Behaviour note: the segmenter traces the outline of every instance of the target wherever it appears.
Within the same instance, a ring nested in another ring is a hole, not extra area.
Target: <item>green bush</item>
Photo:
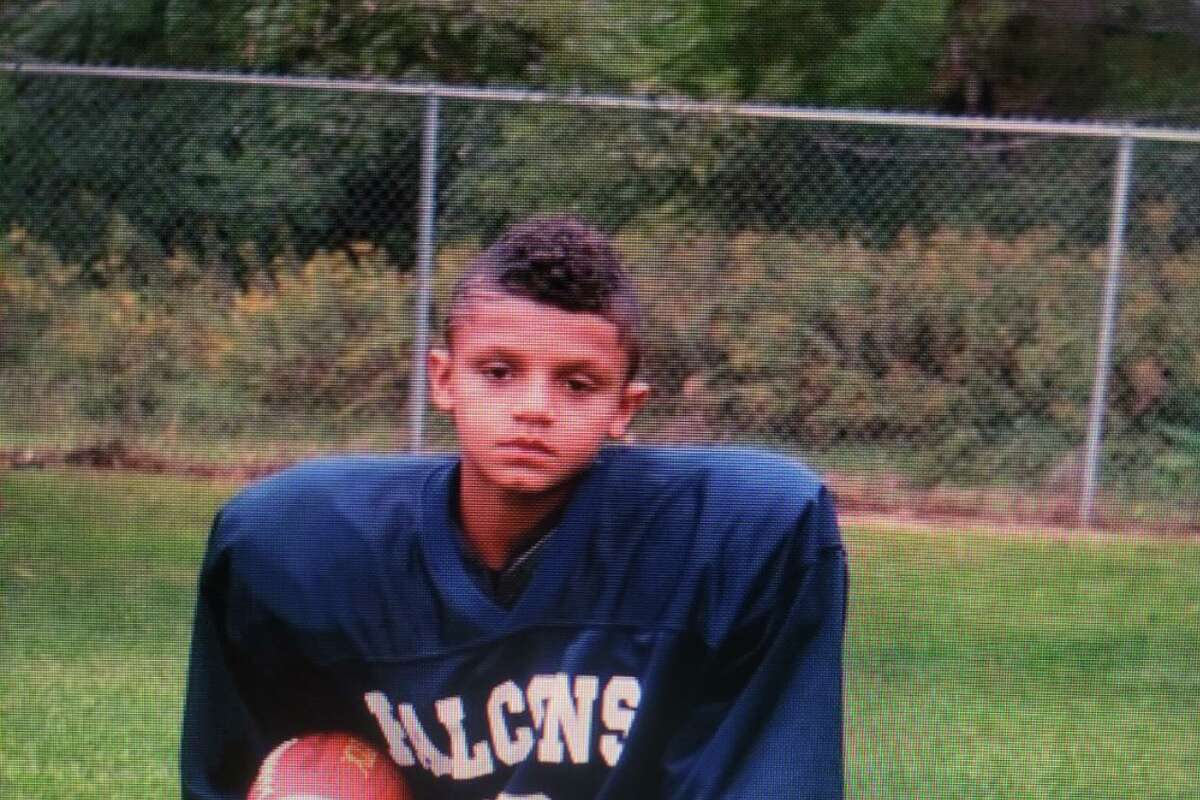
[[[1092,387],[1104,253],[1066,248],[1057,230],[1035,230],[1009,241],[978,232],[941,229],[926,237],[903,232],[886,251],[827,235],[792,237],[744,232],[724,239],[650,227],[624,240],[650,301],[654,343],[647,371],[666,403],[695,422],[701,417],[712,437],[749,437],[818,448],[860,443],[906,444],[926,452],[927,475],[965,479],[1046,474],[1082,443]],[[1155,422],[1195,420],[1200,336],[1181,309],[1200,308],[1200,272],[1193,265],[1200,253],[1184,253],[1164,261],[1129,263],[1107,421],[1110,434],[1163,443],[1146,433]]]
[[[325,416],[340,419],[387,416],[401,409],[408,391],[413,329],[411,281],[386,264],[368,258],[355,266],[345,253],[319,254],[309,259],[299,270],[282,272],[274,290],[254,290],[235,298],[226,328],[218,334],[220,356],[213,370],[256,401],[261,413],[268,415]]]
[[[636,428],[642,438],[752,440],[809,452],[890,452],[922,481],[1076,480],[1093,379],[1104,252],[1068,248],[1057,229],[1038,229],[1006,241],[977,230],[938,229],[925,236],[903,230],[888,249],[873,248],[832,234],[713,233],[649,217],[633,221],[616,234],[648,309],[644,375],[655,388],[655,400]],[[88,282],[18,232],[9,237],[0,258],[0,369],[7,398],[41,398],[27,411],[137,431],[190,430],[209,436],[347,432],[395,425],[408,399],[414,315],[412,277],[389,262],[386,249],[363,242],[303,260],[282,257],[259,265],[253,286],[240,289],[182,253],[133,270],[118,246],[102,263],[103,285]],[[1200,250],[1153,249],[1142,244],[1127,259],[1106,421],[1106,476],[1139,476],[1165,485],[1186,485],[1195,478],[1178,430],[1200,430],[1200,334],[1191,321],[1200,305]],[[479,243],[466,240],[441,246],[436,288],[442,300]]]

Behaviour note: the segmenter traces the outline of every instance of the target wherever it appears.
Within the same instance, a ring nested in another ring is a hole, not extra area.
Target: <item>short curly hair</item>
[[[619,341],[627,356],[627,380],[637,374],[641,353],[642,309],[632,282],[607,236],[578,219],[567,214],[532,218],[512,227],[470,263],[454,287],[444,321],[443,333],[448,344],[472,304],[489,295],[497,294],[525,298],[571,312],[589,312],[601,316],[616,327]]]

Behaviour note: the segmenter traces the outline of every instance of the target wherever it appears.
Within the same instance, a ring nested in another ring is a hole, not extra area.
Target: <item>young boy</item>
[[[570,217],[534,219],[511,230],[473,262],[453,292],[443,346],[429,354],[432,399],[457,427],[461,451],[454,455],[322,459],[291,469],[245,490],[217,514],[201,577],[182,739],[183,796],[207,800],[244,797],[262,758],[281,741],[306,732],[346,731],[374,741],[400,765],[415,797],[431,800],[642,798],[841,798],[841,658],[847,569],[830,496],[813,474],[787,459],[745,449],[656,448],[615,445],[649,393],[636,378],[640,351],[638,302],[613,250],[602,235]]]

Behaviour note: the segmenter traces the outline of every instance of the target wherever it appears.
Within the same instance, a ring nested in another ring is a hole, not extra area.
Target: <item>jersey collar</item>
[[[461,468],[461,458],[454,458],[433,471],[425,485],[422,507],[423,521],[420,539],[448,608],[452,608],[467,619],[494,631],[497,626],[510,627],[548,620],[556,598],[569,589],[569,577],[577,569],[588,538],[596,527],[594,510],[601,492],[599,488],[607,471],[609,456],[602,450],[575,487],[552,534],[547,536],[538,547],[536,568],[513,606],[507,608],[481,586],[472,575],[465,547],[465,536],[453,512],[452,495],[457,484],[456,476]]]

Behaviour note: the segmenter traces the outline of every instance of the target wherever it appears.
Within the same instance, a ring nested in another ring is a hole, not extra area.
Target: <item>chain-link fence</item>
[[[639,283],[651,320],[645,374],[656,394],[633,434],[641,441],[751,441],[798,454],[827,471],[847,502],[886,511],[963,512],[1075,520],[1082,516],[1160,524],[1200,523],[1200,133],[1062,125],[308,80],[10,65],[0,76],[0,419],[11,457],[45,448],[68,451],[109,441],[183,461],[257,458],[333,449],[452,445],[447,422],[425,413],[419,353],[433,339],[440,300],[471,255],[512,221],[544,211],[573,211],[613,234]]]

